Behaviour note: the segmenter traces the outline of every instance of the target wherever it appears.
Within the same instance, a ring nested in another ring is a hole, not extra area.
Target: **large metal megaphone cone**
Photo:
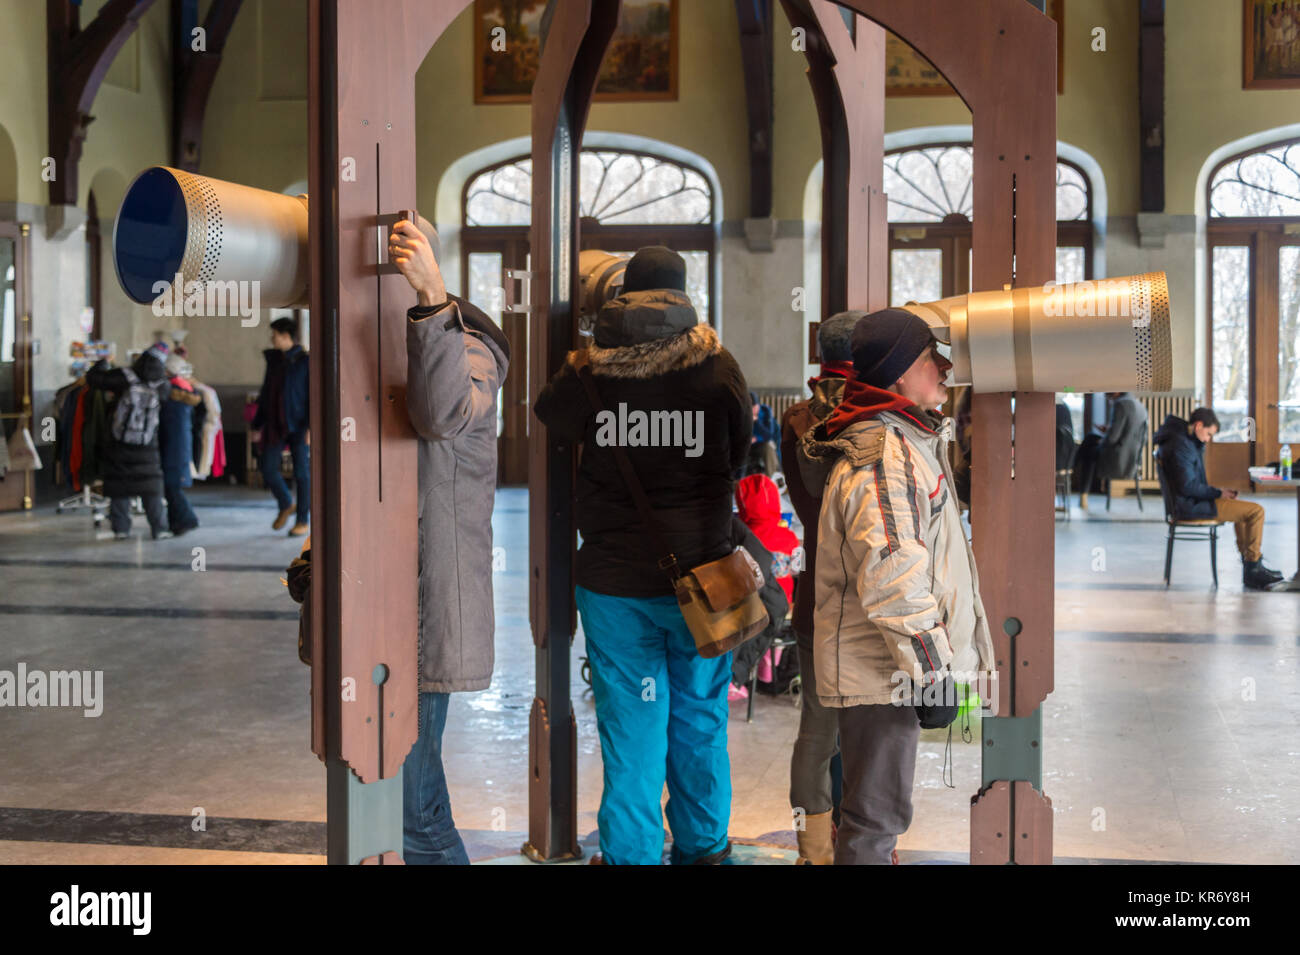
[[[140,303],[151,303],[181,275],[183,282],[257,282],[261,307],[307,306],[309,267],[307,252],[308,215],[307,196],[287,196],[158,165],[145,170],[132,182],[120,207],[113,235],[114,262],[120,284],[129,298]]]
[[[1172,388],[1172,349],[1168,284],[1164,271],[1068,284],[976,292],[927,303],[909,302],[903,307],[926,320],[951,347],[954,384],[971,385],[983,392],[1024,391],[1030,392],[1167,391]]]

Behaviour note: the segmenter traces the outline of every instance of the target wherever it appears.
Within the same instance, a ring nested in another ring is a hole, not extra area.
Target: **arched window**
[[[1207,231],[1209,323],[1206,376],[1209,403],[1221,421],[1217,442],[1259,442],[1256,465],[1276,460],[1280,444],[1300,444],[1300,139],[1269,144],[1228,158],[1214,169],[1207,182]]]
[[[883,185],[888,201],[887,214],[890,232],[891,304],[898,305],[910,300],[925,301],[969,291],[973,205],[973,149],[969,143],[941,143],[892,151],[885,155]],[[1058,158],[1056,169],[1057,245],[1056,281],[1077,282],[1092,276],[1092,198],[1088,178],[1078,166]]]
[[[675,249],[687,262],[687,291],[701,316],[713,321],[712,257],[714,253],[713,196],[709,180],[695,168],[650,154],[608,149],[584,149],[580,154],[580,185],[581,247],[628,253],[642,246],[660,244]],[[464,190],[462,239],[463,283],[468,298],[495,316],[501,305],[501,269],[524,268],[531,212],[532,160],[525,155],[485,169],[470,178]]]
[[[579,152],[581,248],[630,253],[646,245],[664,245],[680,253],[686,261],[687,291],[700,316],[716,326],[714,274],[715,238],[715,200],[710,180],[695,167],[646,152],[595,147]],[[525,315],[510,311],[520,284],[506,281],[506,271],[527,269],[532,189],[532,158],[523,154],[482,169],[468,177],[462,197],[461,284],[465,296],[500,324],[511,342],[514,359],[499,402],[499,478],[503,484],[517,484],[527,480],[528,385],[527,378],[527,323]]]
[[[929,301],[971,291],[973,194],[973,147],[968,143],[937,143],[894,150],[885,154],[883,186],[888,201],[890,305],[901,305],[909,301]],[[1092,194],[1088,178],[1079,166],[1059,158],[1056,165],[1057,242],[1055,280],[1063,284],[1093,277]],[[1086,425],[1084,395],[1072,394],[1060,398],[1069,407],[1075,435],[1082,435]]]

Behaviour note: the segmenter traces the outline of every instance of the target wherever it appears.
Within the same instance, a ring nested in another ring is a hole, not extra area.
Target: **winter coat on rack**
[[[106,427],[98,437],[98,449],[103,477],[104,493],[111,498],[163,493],[163,478],[157,430],[148,444],[129,444],[114,438],[111,427]],[[132,369],[141,382],[158,390],[160,402],[166,400],[170,387],[163,362],[151,348],[142,353],[136,360]],[[87,379],[91,387],[108,392],[118,401],[130,385],[122,369],[108,367],[104,361],[87,371]]]

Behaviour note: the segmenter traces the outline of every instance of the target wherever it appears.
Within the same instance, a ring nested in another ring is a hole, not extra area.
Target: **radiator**
[[[1185,420],[1189,419],[1192,412],[1198,405],[1192,396],[1156,396],[1138,398],[1148,412],[1147,433],[1139,459],[1141,463],[1140,479],[1144,481],[1158,482],[1155,460],[1152,455],[1153,448],[1152,437],[1154,433],[1163,423],[1166,416],[1172,414]]]
[[[772,409],[775,421],[779,424],[786,410],[791,406],[809,396],[810,392],[806,389],[776,388],[756,388],[760,403],[768,405]]]

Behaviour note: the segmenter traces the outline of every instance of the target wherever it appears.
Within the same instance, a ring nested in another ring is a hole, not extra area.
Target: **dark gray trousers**
[[[822,706],[817,698],[811,635],[796,634],[801,682],[800,705],[801,709],[798,735],[792,750],[790,800],[792,809],[802,808],[807,816],[832,811],[833,805],[830,765],[837,750],[837,738],[840,711]]]
[[[897,837],[908,829],[912,816],[912,793],[920,728],[915,707],[880,704],[842,708],[838,711],[841,755],[844,773],[842,802],[835,857],[835,865],[890,864]]]

